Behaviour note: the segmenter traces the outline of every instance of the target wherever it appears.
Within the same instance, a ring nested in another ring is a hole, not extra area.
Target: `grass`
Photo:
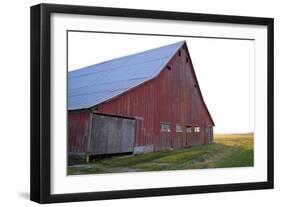
[[[170,150],[158,152],[146,153],[147,154],[119,156],[93,160],[91,163],[85,164],[81,164],[81,160],[77,166],[77,164],[68,166],[68,175],[83,174],[114,173],[123,172],[155,171],[166,170],[200,169],[209,168],[243,167],[253,166],[254,162],[253,141],[253,133],[246,134],[216,134],[214,138],[214,143],[205,145],[196,146],[189,148],[181,149],[170,151]]]

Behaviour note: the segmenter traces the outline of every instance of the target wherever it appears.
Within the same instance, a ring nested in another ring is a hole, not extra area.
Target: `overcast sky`
[[[68,67],[69,71],[104,61],[135,53],[185,40],[187,44],[204,99],[209,110],[216,125],[214,129],[215,133],[233,133],[250,132],[254,131],[254,41],[248,40],[212,39],[208,38],[172,37],[134,35],[114,34],[80,33],[74,32],[70,32],[68,38],[69,43],[68,48]]]

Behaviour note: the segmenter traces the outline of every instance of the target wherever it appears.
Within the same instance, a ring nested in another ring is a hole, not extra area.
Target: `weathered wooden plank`
[[[89,153],[93,155],[112,154],[118,153],[133,152],[134,143],[135,137],[135,119],[130,119],[112,116],[97,114],[93,114],[92,128],[92,132],[91,139],[89,146]]]
[[[121,142],[121,151],[124,152],[126,151],[131,152],[133,151],[135,139],[131,139],[135,137],[135,120],[123,119],[122,121],[122,125],[127,127],[123,127],[123,131],[122,129],[121,132],[120,136],[122,137]]]

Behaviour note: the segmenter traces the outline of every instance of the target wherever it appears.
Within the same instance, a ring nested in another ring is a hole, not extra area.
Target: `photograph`
[[[129,33],[101,31],[67,30],[67,61],[67,175],[99,174],[110,173],[132,173],[158,171],[183,170],[254,167],[255,73],[255,39],[226,37],[163,34]]]

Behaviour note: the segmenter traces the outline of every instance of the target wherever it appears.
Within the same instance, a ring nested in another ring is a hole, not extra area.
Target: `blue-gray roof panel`
[[[111,60],[76,70],[68,72],[68,110],[90,108],[121,94],[143,83],[156,77],[173,56],[184,43],[184,40],[173,44],[131,55]]]

